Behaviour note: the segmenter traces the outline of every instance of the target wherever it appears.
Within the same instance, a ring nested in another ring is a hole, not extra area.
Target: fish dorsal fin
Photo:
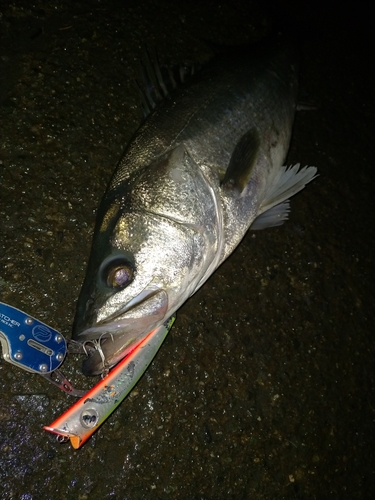
[[[251,175],[259,153],[260,143],[259,135],[256,129],[252,127],[240,140],[236,146],[233,153],[228,167],[225,173],[222,185],[238,190],[241,193],[249,182]]]
[[[155,109],[158,103],[169,97],[170,93],[181,84],[185,83],[186,80],[195,73],[195,67],[182,65],[174,67],[161,66],[158,59],[157,51],[153,48],[144,47],[142,59],[139,62],[139,78],[135,81],[141,94],[143,111],[145,119]]]
[[[158,102],[159,102],[169,95],[169,94],[160,70],[160,66],[155,49],[151,50],[152,54],[148,48],[144,47],[143,52],[143,56],[139,63],[139,79],[136,80],[137,85],[141,95],[144,114],[146,118],[156,106]]]

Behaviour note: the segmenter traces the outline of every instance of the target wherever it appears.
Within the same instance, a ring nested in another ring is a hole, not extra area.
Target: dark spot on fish
[[[258,157],[260,148],[260,139],[258,129],[253,128],[245,134],[238,143],[235,148],[232,155],[221,186],[225,186],[230,189],[236,189],[241,193],[249,181]]]

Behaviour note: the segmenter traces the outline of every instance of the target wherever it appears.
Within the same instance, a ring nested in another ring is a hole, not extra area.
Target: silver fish
[[[283,167],[290,141],[296,104],[298,83],[298,59],[292,47],[280,38],[271,42],[259,42],[249,49],[211,62],[197,76],[160,102],[132,139],[117,167],[99,208],[90,260],[77,307],[73,338],[81,342],[93,341],[99,347],[83,362],[83,372],[88,375],[98,374],[114,365],[132,349],[132,345],[170,317],[210,276],[238,245],[250,226],[255,229],[280,225],[288,218],[289,199],[313,179],[316,173],[316,167]]]

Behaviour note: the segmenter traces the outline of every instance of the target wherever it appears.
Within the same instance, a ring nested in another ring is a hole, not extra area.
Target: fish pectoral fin
[[[251,229],[261,229],[281,225],[288,218],[289,208],[289,198],[304,188],[306,185],[316,177],[317,167],[305,167],[299,170],[300,165],[297,164],[290,168],[284,167],[280,168],[270,180],[265,190],[265,193],[259,209],[258,216],[251,225]]]
[[[253,168],[256,163],[258,157],[260,146],[260,140],[258,132],[255,128],[251,128],[240,140],[236,146],[233,153],[228,167],[221,185],[238,190],[241,193],[249,182]]]

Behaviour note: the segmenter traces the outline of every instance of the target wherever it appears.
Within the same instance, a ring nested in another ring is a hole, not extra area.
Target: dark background
[[[131,395],[80,451],[59,443],[42,429],[69,407],[73,400],[39,378],[0,360],[0,499],[39,499],[361,499],[374,498],[374,233],[374,59],[371,17],[363,2],[338,3],[213,1],[81,1],[52,1],[1,2],[0,89],[1,109],[0,299],[23,310],[69,335],[76,302],[88,258],[96,208],[121,152],[140,122],[141,112],[134,83],[140,51],[144,43],[156,46],[161,62],[202,64],[213,56],[210,43],[239,45],[265,35],[273,23],[294,35],[301,48],[301,100],[315,104],[315,111],[298,111],[287,163],[317,165],[320,176],[292,201],[290,220],[280,228],[248,234],[234,254],[180,310],[176,322],[157,358]],[[80,360],[72,355],[62,367],[76,385],[90,387],[95,381],[79,375]]]

